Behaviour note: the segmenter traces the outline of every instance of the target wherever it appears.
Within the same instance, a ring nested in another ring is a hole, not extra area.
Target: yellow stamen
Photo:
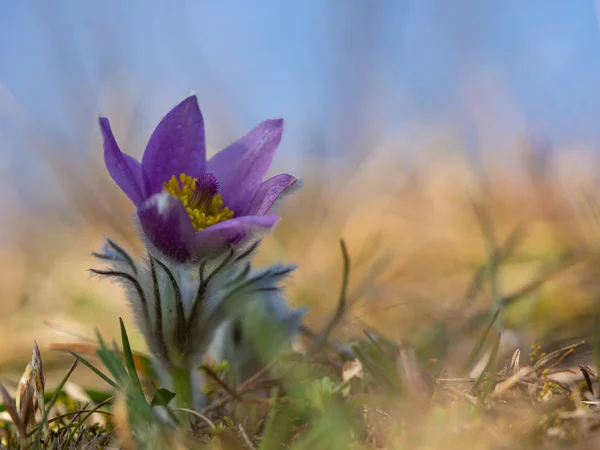
[[[230,219],[234,216],[234,212],[228,208],[223,206],[222,196],[219,194],[214,195],[207,201],[197,201],[198,195],[194,195],[197,184],[197,179],[183,173],[179,176],[179,180],[174,176],[167,182],[163,184],[167,192],[179,199],[185,207],[195,230],[199,231],[210,226],[226,220]]]

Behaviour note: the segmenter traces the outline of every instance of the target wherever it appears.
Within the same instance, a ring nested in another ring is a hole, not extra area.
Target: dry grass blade
[[[21,419],[14,399],[10,395],[4,386],[0,382],[0,394],[7,412],[8,412],[16,427],[18,432],[21,439],[25,439],[27,435],[27,431],[25,425]]]
[[[420,396],[425,396],[430,394],[430,391],[423,381],[423,376],[419,368],[417,361],[409,355],[408,349],[404,341],[399,340],[397,344],[398,351],[398,355],[396,363],[396,367],[398,372],[404,379],[409,388],[409,392],[414,393]]]
[[[210,366],[206,365],[199,366],[202,371],[206,374],[230,395],[238,401],[243,401],[242,397],[238,391],[231,387],[220,378],[218,374],[214,372]]]
[[[508,379],[497,384],[494,390],[490,396],[490,398],[500,398],[510,390],[522,380],[530,375],[534,372],[533,368],[529,367],[524,367],[519,369],[519,371],[515,373],[510,377]]]
[[[217,428],[215,424],[205,415],[201,413],[191,409],[187,408],[174,408],[173,411],[176,412],[184,412],[197,417],[199,418],[208,424],[212,429],[216,429]]]
[[[563,353],[574,350],[584,345],[586,341],[580,341],[574,344],[566,346],[562,348],[549,353],[538,360],[532,369],[536,371],[541,368],[545,366],[547,363],[556,358],[562,357]]]
[[[584,377],[586,384],[587,387],[590,393],[593,398],[597,398],[596,394],[595,393],[592,381],[592,378],[597,379],[597,375],[594,373],[592,369],[585,365],[579,363],[579,367]]]
[[[238,429],[242,438],[243,438],[244,442],[248,448],[248,449],[252,450],[256,450],[256,446],[253,444],[245,430],[242,425],[243,424],[238,424]]]
[[[516,349],[511,357],[510,368],[512,368],[514,374],[518,373],[520,370],[520,359],[521,351],[520,349]]]

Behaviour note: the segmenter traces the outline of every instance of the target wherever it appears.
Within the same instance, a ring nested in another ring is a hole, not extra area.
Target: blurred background
[[[337,332],[341,338],[371,326],[390,338],[412,338],[449,320],[461,322],[513,299],[500,325],[515,332],[520,343],[536,338],[590,334],[600,287],[596,271],[598,163],[600,144],[600,42],[598,6],[593,0],[463,1],[405,0],[203,1],[3,2],[0,16],[0,370],[23,366],[35,337],[41,345],[79,342],[97,326],[108,336],[117,334],[119,314],[132,323],[121,291],[107,281],[89,280],[88,268],[97,265],[90,256],[108,235],[134,251],[139,247],[132,224],[133,207],[105,173],[97,116],[108,116],[123,150],[139,158],[159,118],[192,91],[197,94],[205,118],[209,153],[216,152],[266,118],[286,118],[285,134],[271,171],[293,173],[304,179],[305,189],[286,201],[276,233],[266,239],[259,259],[261,264],[283,261],[300,265],[287,290],[293,304],[312,306],[306,322],[317,329],[325,322],[337,299],[343,269],[338,240],[345,238],[352,260],[349,315]],[[469,295],[469,287],[478,269],[512,237],[512,250]],[[143,351],[143,341],[137,336],[133,344]]]

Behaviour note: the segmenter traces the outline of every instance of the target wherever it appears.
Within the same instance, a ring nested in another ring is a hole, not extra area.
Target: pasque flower
[[[291,346],[292,341],[301,328],[301,322],[308,308],[290,308],[281,289],[266,291],[257,291],[240,306],[215,332],[209,351],[212,358],[218,361],[228,361],[232,373],[239,385],[266,367],[277,354]]]
[[[206,161],[204,122],[195,96],[190,96],[173,108],[160,122],[150,138],[140,162],[120,150],[107,118],[99,118],[104,144],[104,156],[107,169],[116,183],[136,206],[140,226],[149,246],[170,260],[179,263],[196,262],[211,257],[229,247],[247,241],[257,230],[272,228],[278,217],[270,211],[278,198],[300,184],[293,175],[279,174],[263,182],[282,136],[283,120],[266,120],[247,134]]]
[[[196,367],[209,347],[216,331],[230,317],[240,315],[235,312],[248,310],[244,306],[250,301],[280,294],[280,283],[294,270],[293,266],[274,265],[259,271],[252,271],[250,261],[258,242],[247,248],[230,248],[227,252],[208,262],[204,262],[198,266],[166,262],[150,254],[137,260],[115,242],[109,239],[102,252],[94,254],[109,265],[103,270],[91,269],[92,273],[111,278],[121,283],[124,287],[136,321],[157,364],[158,373],[166,384],[174,389],[187,404],[199,405],[202,399],[197,389],[199,385],[192,382]],[[185,391],[190,391],[191,397]]]

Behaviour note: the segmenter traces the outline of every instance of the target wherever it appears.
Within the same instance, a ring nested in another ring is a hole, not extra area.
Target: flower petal
[[[255,194],[253,199],[248,208],[244,213],[246,215],[264,215],[271,209],[273,205],[281,195],[291,193],[291,191],[295,191],[295,187],[300,184],[299,180],[293,176],[288,174],[279,174],[263,182],[259,187]]]
[[[107,118],[101,117],[99,121],[104,143],[104,158],[107,169],[113,179],[123,192],[128,196],[135,206],[139,206],[145,199],[145,195],[143,169],[137,160],[121,151],[112,132],[109,120]]]
[[[177,262],[182,263],[190,261],[194,255],[195,231],[184,207],[180,200],[164,192],[151,196],[138,210],[138,216],[143,233],[152,249],[153,247],[168,258]]]
[[[203,174],[206,163],[205,148],[204,121],[195,96],[190,96],[173,108],[160,122],[151,136],[142,159],[142,165],[148,177],[149,183],[149,189],[148,196],[161,191],[164,183],[174,175],[178,177],[182,172],[192,177],[198,177]]]
[[[264,121],[246,135],[212,157],[207,165],[207,171],[215,175],[220,184],[219,193],[223,196],[224,204],[236,213],[247,210],[249,205],[270,167],[275,152],[281,140],[283,128],[283,119]]]
[[[277,214],[271,214],[264,216],[247,216],[235,218],[216,224],[196,233],[196,254],[203,257],[208,257],[224,251],[231,245],[239,244],[247,238],[254,236],[261,229],[270,229],[275,225],[277,218]]]

